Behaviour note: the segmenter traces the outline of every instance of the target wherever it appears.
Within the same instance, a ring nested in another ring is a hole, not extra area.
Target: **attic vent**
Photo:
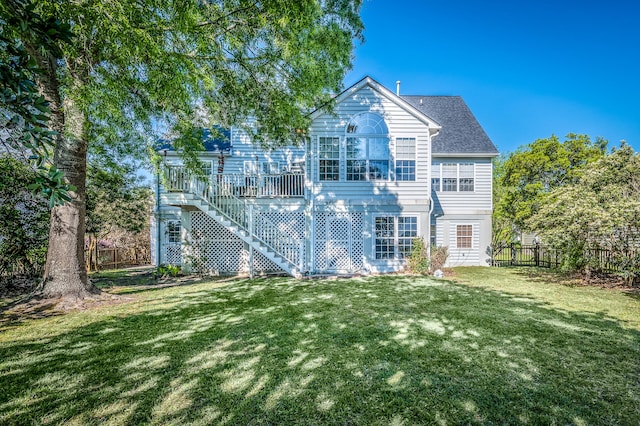
[[[423,99],[421,98],[419,102],[420,105],[423,105]]]

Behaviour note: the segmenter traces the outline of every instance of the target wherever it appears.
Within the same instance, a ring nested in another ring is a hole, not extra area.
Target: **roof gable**
[[[347,99],[365,87],[369,87],[380,95],[388,99],[426,125],[435,132],[441,128],[441,125],[431,117],[418,110],[410,103],[398,96],[370,77],[367,76],[362,79],[338,95],[334,99],[335,103],[337,104]],[[327,111],[320,107],[310,114],[311,119],[315,119]]]

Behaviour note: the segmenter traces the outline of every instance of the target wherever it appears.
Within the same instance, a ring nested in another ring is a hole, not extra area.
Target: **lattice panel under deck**
[[[192,264],[195,272],[218,274],[232,274],[240,272],[245,263],[246,253],[244,242],[204,212],[192,212],[191,217]]]
[[[204,212],[193,212],[191,216],[192,228],[192,263],[195,272],[208,273],[224,275],[249,272],[249,249],[247,244]],[[282,271],[279,267],[259,252],[254,251],[254,271],[258,273],[275,272]]]
[[[314,244],[315,258],[315,270],[320,271],[349,271],[353,272],[361,270],[363,266],[362,260],[363,250],[363,236],[362,213],[318,213],[315,222],[316,240]]]
[[[303,212],[276,212],[270,211],[257,213],[255,234],[267,241],[261,234],[260,229],[260,217],[264,217],[271,223],[277,224],[278,230],[286,235],[293,237],[297,242],[295,246],[292,244],[289,248],[292,253],[289,257],[294,263],[300,265],[304,259],[306,237],[305,236],[305,218]],[[282,253],[286,255],[291,253]]]
[[[162,263],[170,265],[176,265],[178,266],[182,264],[182,258],[181,254],[182,248],[180,243],[164,243],[164,258]]]
[[[262,273],[285,272],[282,269],[266,257],[260,253],[254,250],[254,272],[258,273]],[[249,271],[248,261],[247,263],[247,268],[245,272]]]

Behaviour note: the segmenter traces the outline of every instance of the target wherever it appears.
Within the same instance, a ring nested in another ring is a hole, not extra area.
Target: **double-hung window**
[[[473,225],[456,225],[456,248],[460,249],[461,248],[469,248],[469,249],[473,247]]]
[[[441,167],[442,167],[442,192],[457,192],[457,163],[443,163]]]
[[[389,216],[376,217],[374,226],[375,240],[375,259],[379,260],[394,259],[403,259],[409,257],[412,249],[413,239],[417,237],[417,217],[407,216],[397,217]]]
[[[474,163],[459,163],[459,191],[463,192],[465,191],[470,192],[474,191]]]
[[[318,140],[319,175],[319,181],[337,181],[340,177],[340,139],[337,137],[320,137]]]
[[[396,145],[395,168],[395,177],[396,181],[415,181],[416,167],[416,138],[396,138]]]

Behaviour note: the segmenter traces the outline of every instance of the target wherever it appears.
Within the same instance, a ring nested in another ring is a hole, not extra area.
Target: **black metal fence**
[[[538,244],[532,245],[502,244],[492,247],[492,266],[533,266],[549,268],[557,268],[563,263],[562,251]],[[619,274],[630,277],[640,277],[640,269],[638,265],[640,261],[640,250],[628,250],[622,254],[613,252],[607,249],[597,248],[586,249],[584,259],[591,271],[609,274]]]
[[[551,268],[556,268],[560,266],[562,261],[562,256],[559,250],[547,247],[539,244],[531,245],[507,244],[503,244],[492,247],[492,266],[533,266]]]

